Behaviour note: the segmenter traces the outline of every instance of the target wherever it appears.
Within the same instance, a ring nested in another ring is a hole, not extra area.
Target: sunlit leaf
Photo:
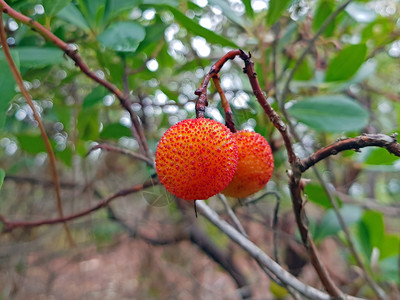
[[[222,45],[223,46],[227,46],[235,48],[239,48],[234,42],[228,39],[223,36],[203,27],[193,20],[189,18],[184,14],[174,7],[170,6],[166,6],[171,12],[174,16],[176,21],[183,27],[193,34],[198,35],[205,38],[208,42]]]

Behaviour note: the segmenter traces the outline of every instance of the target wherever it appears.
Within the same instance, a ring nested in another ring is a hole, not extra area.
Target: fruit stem
[[[233,114],[230,105],[222,88],[220,84],[220,78],[218,74],[217,74],[212,77],[213,81],[214,84],[219,94],[221,99],[221,103],[225,113],[225,123],[228,128],[234,133],[237,132],[234,121],[233,116]]]

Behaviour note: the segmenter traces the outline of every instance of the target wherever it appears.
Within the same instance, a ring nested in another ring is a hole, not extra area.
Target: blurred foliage
[[[355,136],[365,133],[394,133],[400,131],[400,5],[398,1],[354,1],[329,24],[295,74],[286,99],[280,99],[289,74],[310,40],[327,18],[342,2],[333,0],[242,0],[94,0],[8,0],[11,6],[44,25],[60,38],[77,48],[84,60],[99,76],[105,78],[130,95],[133,109],[141,119],[152,153],[165,130],[179,121],[194,116],[195,91],[213,63],[231,49],[237,47],[251,52],[261,86],[267,92],[274,88],[268,99],[280,114],[278,102],[282,101],[306,149],[295,143],[295,150],[302,157],[344,136]],[[81,199],[94,199],[93,189],[105,195],[149,178],[152,172],[145,168],[144,163],[97,150],[86,157],[88,150],[96,143],[105,142],[137,152],[139,143],[131,136],[129,115],[122,109],[114,95],[82,74],[71,60],[37,33],[4,14],[9,44],[16,62],[43,121],[56,155],[62,182],[69,182],[79,188],[86,185],[92,193],[63,190],[68,210],[76,211],[89,204]],[[327,181],[351,199],[339,199],[341,212],[357,244],[357,249],[377,281],[400,283],[398,265],[400,239],[398,219],[387,216],[378,207],[393,207],[400,210],[400,160],[382,149],[369,148],[357,153],[347,151],[322,162],[317,166]],[[44,181],[50,178],[47,168],[48,160],[38,127],[30,109],[17,89],[2,52],[0,58],[0,188],[6,175],[0,195],[1,214],[13,219],[31,217],[37,219],[45,214],[56,216],[52,187],[30,189],[24,186],[14,192],[20,183],[10,178],[21,177]],[[256,101],[240,60],[227,62],[220,74],[222,86],[231,105],[237,128],[255,130],[280,145],[280,137]],[[311,171],[305,175],[313,180],[305,189],[309,203],[316,211],[309,216],[316,242],[321,243],[329,237],[335,237],[347,245],[324,189]],[[123,202],[120,213],[126,218],[138,221],[149,210],[156,210],[156,218],[179,224],[175,206],[169,198],[161,204],[155,188],[149,201],[143,194],[130,203]],[[278,146],[274,153],[277,168],[267,189],[277,191],[283,199],[283,212],[291,211],[285,173],[287,162],[284,146]],[[73,231],[87,230],[97,244],[111,243],[113,235],[122,233],[103,213],[103,222],[73,227]],[[223,123],[223,112],[216,89],[210,84],[207,116]],[[221,248],[229,243],[215,228],[206,226],[206,231]],[[366,209],[363,201],[367,198],[375,204],[374,208]],[[273,286],[274,294],[284,295],[286,291]],[[345,250],[342,257],[350,263],[355,263]]]

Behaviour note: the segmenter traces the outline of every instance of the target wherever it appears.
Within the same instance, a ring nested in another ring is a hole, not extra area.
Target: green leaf
[[[48,48],[36,47],[19,47],[15,48],[18,52],[20,60],[21,67],[34,68],[39,68],[60,63],[61,63],[65,60],[63,56],[63,51],[57,48],[53,48],[47,47]]]
[[[1,130],[4,126],[7,114],[10,104],[16,93],[15,90],[15,80],[7,62],[4,57],[3,52],[0,52],[0,88],[1,92],[0,109],[0,128]],[[13,55],[14,61],[18,62],[18,56],[15,52]]]
[[[242,0],[243,4],[244,4],[246,13],[249,18],[253,19],[254,17],[254,13],[253,9],[251,5],[251,0]]]
[[[91,93],[86,96],[83,102],[82,108],[88,108],[93,106],[99,103],[100,102],[102,102],[103,98],[107,95],[108,91],[107,89],[102,86],[96,86],[91,92]]]
[[[0,168],[0,190],[2,186],[4,181],[5,175],[6,174],[4,170]]]
[[[55,15],[61,10],[65,7],[70,4],[71,0],[42,0],[42,4],[45,10],[45,14],[49,16],[53,16]]]
[[[365,211],[364,215],[363,216],[362,221],[366,226],[368,229],[369,236],[370,240],[370,244],[371,248],[376,247],[379,249],[381,244],[383,240],[385,229],[383,217],[382,213],[373,211]]]
[[[291,0],[270,0],[269,5],[267,16],[267,25],[270,26],[274,24],[280,17],[285,9],[288,8],[288,7],[291,2]]]
[[[315,13],[312,25],[312,30],[313,28],[314,32],[318,31],[321,26],[325,21],[330,14],[334,11],[335,3],[333,0],[324,0],[320,1]],[[325,30],[324,30],[323,34],[328,37],[333,35],[335,27],[335,20],[334,20],[329,23],[329,24]]]
[[[400,279],[399,274],[400,274],[399,269],[399,262],[398,264],[399,259],[398,255],[394,255],[383,260],[379,263],[382,273],[382,274],[385,279],[385,281],[400,283]]]
[[[234,23],[235,23],[243,28],[245,27],[245,23],[243,18],[237,14],[233,9],[232,11],[230,4],[228,3],[224,0],[208,0],[209,5],[215,6],[217,7],[223,12],[224,16]]]
[[[98,110],[97,110],[92,107],[93,108],[83,109],[81,110],[78,116],[78,124],[77,126],[79,134],[79,138],[83,140],[96,140],[99,135],[100,125],[99,118],[98,114],[99,114]]]
[[[98,36],[98,41],[106,47],[116,51],[123,52],[135,52],[139,45],[145,37],[145,30],[140,24],[133,22],[119,22],[113,24],[104,31],[103,33]]]
[[[316,233],[315,238],[317,240],[321,240],[329,236],[337,234],[338,232],[342,230],[335,213],[333,209],[331,209],[326,212],[319,225],[316,229]],[[346,225],[350,226],[358,222],[362,215],[362,211],[360,207],[353,205],[344,205],[339,211],[343,218]]]
[[[76,6],[72,4],[69,4],[69,5],[65,7],[58,13],[58,17],[59,17],[65,20],[69,23],[74,25],[86,31],[87,31],[91,30],[86,20],[83,16],[82,14]]]
[[[364,163],[370,165],[391,165],[400,158],[392,154],[385,149],[381,148],[376,148],[372,150],[371,150],[369,154]]]
[[[136,50],[136,53],[140,53],[144,51],[148,46],[154,43],[160,43],[160,41],[162,41],[166,27],[164,23],[158,22],[145,28],[146,33],[144,39],[140,44]]]
[[[307,59],[304,59],[295,73],[293,77],[294,80],[306,81],[311,79],[313,76],[313,72],[310,67],[308,62]],[[293,66],[295,63],[296,62],[293,62]]]
[[[326,208],[332,208],[332,206],[328,197],[328,196],[322,186],[317,184],[310,183],[305,186],[305,194],[307,195],[307,199],[314,203]],[[336,202],[337,200],[341,200],[337,197],[336,198]]]
[[[369,116],[367,110],[347,96],[339,95],[322,95],[302,99],[289,108],[288,111],[297,120],[318,131],[333,132],[346,132],[360,130],[368,124]]]
[[[399,254],[400,246],[400,237],[399,235],[391,234],[385,234],[382,241],[380,249],[380,259],[384,259],[390,256]]]
[[[132,134],[129,128],[118,123],[114,123],[104,126],[104,127],[100,134],[100,139],[118,139],[122,137],[127,136],[129,137],[133,135]]]
[[[338,53],[330,62],[328,68],[326,72],[326,76],[325,80],[329,82],[330,81],[337,81],[346,80],[352,77],[362,65],[365,59],[367,51],[367,48],[365,44],[358,44],[356,45],[351,45],[345,48]]]
[[[36,154],[44,152],[46,152],[46,148],[42,138],[41,135],[20,134],[16,135],[16,136],[18,140],[20,147],[25,151],[32,154]]]
[[[217,34],[214,32],[203,27],[191,19],[174,7],[170,6],[166,6],[170,12],[174,15],[176,21],[190,32],[194,34],[202,37],[206,39],[209,43],[219,44],[222,46],[226,46],[234,48],[240,48],[233,41],[229,40],[222,36]]]

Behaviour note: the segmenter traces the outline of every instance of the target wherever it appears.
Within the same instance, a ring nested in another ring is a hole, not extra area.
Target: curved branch
[[[66,216],[61,218],[40,220],[38,221],[11,221],[0,215],[0,222],[3,223],[3,232],[10,232],[16,228],[21,227],[29,227],[29,228],[55,224],[62,223],[76,219],[90,214],[95,211],[107,206],[111,201],[117,198],[131,194],[142,190],[153,185],[159,183],[151,180],[141,184],[125,189],[121,190],[110,196],[101,201],[92,207],[77,213]]]
[[[321,149],[317,151],[313,154],[306,158],[300,160],[299,165],[300,172],[304,172],[312,166],[329,156],[334,155],[340,152],[347,150],[356,150],[367,147],[375,146],[387,149],[391,153],[395,155],[400,157],[400,145],[397,141],[396,134],[390,136],[383,134],[366,134],[353,138],[343,139],[339,140],[335,143]]]

